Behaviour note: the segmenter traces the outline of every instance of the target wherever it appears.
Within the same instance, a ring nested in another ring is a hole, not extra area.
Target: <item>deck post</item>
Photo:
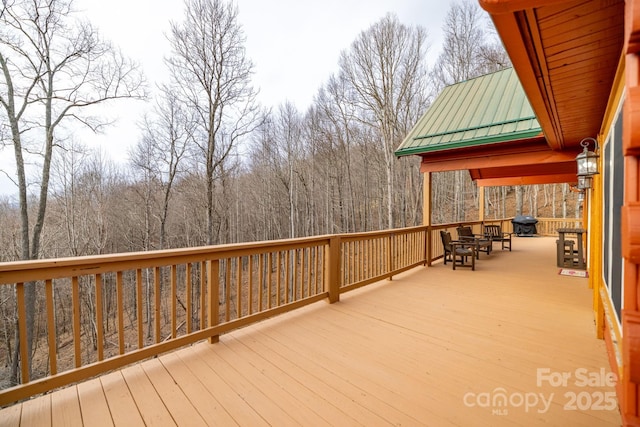
[[[325,289],[328,291],[329,303],[334,303],[339,301],[340,297],[340,266],[341,262],[340,258],[341,250],[341,240],[339,235],[331,235],[328,247],[326,250],[327,252],[325,267]]]
[[[219,324],[219,260],[207,260],[207,290],[209,298],[208,305],[208,327],[213,327]],[[209,337],[209,343],[213,344],[219,342],[219,335],[214,335]]]

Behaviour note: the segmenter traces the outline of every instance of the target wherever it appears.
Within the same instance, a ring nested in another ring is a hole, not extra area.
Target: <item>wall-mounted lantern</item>
[[[589,137],[584,139],[579,143],[583,148],[582,153],[576,155],[578,184],[576,188],[583,190],[592,188],[592,176],[598,174],[598,161],[599,155],[597,154],[598,148],[598,144],[596,139]],[[591,140],[594,145],[594,151],[589,151],[588,147]]]

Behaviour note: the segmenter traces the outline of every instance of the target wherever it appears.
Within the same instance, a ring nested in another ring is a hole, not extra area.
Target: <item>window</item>
[[[621,238],[620,217],[624,191],[624,158],[622,152],[622,114],[619,110],[613,127],[603,148],[603,204],[604,217],[603,226],[603,274],[608,293],[616,313],[619,323],[621,319],[623,267],[621,251]]]

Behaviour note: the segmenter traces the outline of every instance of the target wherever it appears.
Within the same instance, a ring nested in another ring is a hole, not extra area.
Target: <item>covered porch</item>
[[[476,271],[453,269],[436,260],[430,267],[419,266],[393,277],[343,294],[338,303],[317,302],[220,336],[219,344],[199,343],[0,410],[0,426],[33,425],[369,425],[621,425],[604,342],[596,339],[588,279],[558,275],[554,237],[514,238],[513,252],[496,250],[479,258]]]

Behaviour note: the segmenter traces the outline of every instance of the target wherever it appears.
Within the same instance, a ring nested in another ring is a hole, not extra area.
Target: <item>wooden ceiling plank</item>
[[[553,20],[557,15],[566,13],[576,8],[583,8],[588,7],[593,0],[577,0],[572,2],[565,2],[554,5],[539,8],[538,14],[541,25],[545,24],[551,20]]]
[[[606,52],[622,45],[623,38],[618,36],[611,30],[611,26],[600,26],[592,28],[594,29],[586,33],[577,38],[567,39],[560,41],[558,37],[553,38],[558,41],[552,44],[545,36],[544,41],[546,48],[546,55],[551,63],[556,57],[565,58],[573,56],[571,52],[575,50],[577,55],[581,54],[586,50],[590,50],[593,55],[600,55],[599,51]]]
[[[575,36],[574,31],[581,31],[580,25],[585,26],[604,21],[618,13],[619,4],[603,5],[596,1],[588,1],[546,18],[540,18],[539,23],[540,27],[543,32],[550,32],[550,34],[556,34],[566,27],[565,37],[570,36]]]

